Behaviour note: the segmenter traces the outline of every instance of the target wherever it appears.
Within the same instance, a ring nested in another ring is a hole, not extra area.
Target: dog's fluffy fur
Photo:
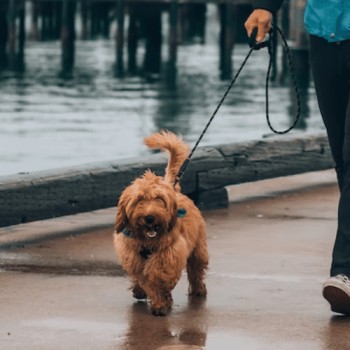
[[[171,292],[179,280],[182,271],[186,266],[189,283],[189,294],[194,296],[205,297],[207,292],[204,282],[205,273],[208,266],[208,256],[205,225],[204,220],[199,210],[189,198],[181,193],[179,185],[174,186],[179,169],[189,154],[189,148],[181,138],[170,132],[164,131],[147,137],[144,141],[149,148],[160,149],[169,153],[169,159],[164,177],[157,176],[151,171],[146,171],[142,177],[138,178],[128,187],[124,190],[119,200],[116,218],[116,230],[114,236],[115,249],[121,265],[128,274],[132,282],[133,296],[138,299],[149,298],[153,315],[163,316],[168,313],[172,305],[172,297]]]

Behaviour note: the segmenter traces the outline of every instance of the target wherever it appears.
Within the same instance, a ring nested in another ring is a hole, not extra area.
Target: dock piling
[[[233,68],[232,63],[232,53],[235,42],[236,37],[235,24],[237,20],[237,6],[230,3],[219,4],[220,20],[220,63],[221,79],[230,79],[232,75]]]
[[[62,16],[61,39],[61,43],[62,53],[61,60],[62,68],[61,75],[65,77],[71,76],[73,69],[74,65],[75,45],[75,18],[76,2],[68,0],[63,0],[62,9]]]
[[[8,7],[8,2],[9,1],[5,0],[0,2],[0,69],[4,69],[7,65],[8,64],[7,53],[8,31],[7,13]]]
[[[123,58],[124,52],[124,28],[125,6],[125,0],[116,0],[116,17],[117,23],[116,46],[116,75],[121,77],[124,73],[124,62]]]
[[[178,33],[178,15],[179,7],[178,0],[172,0],[170,5],[169,14],[169,55],[167,67],[167,80],[170,85],[174,87],[176,84],[175,79],[176,81],[176,73],[177,69],[176,65],[177,57]]]

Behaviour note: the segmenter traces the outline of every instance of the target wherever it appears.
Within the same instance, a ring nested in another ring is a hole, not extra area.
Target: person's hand
[[[258,28],[258,32],[256,38],[256,42],[260,42],[260,41],[264,40],[265,36],[270,30],[272,26],[272,21],[273,17],[272,13],[266,10],[262,9],[257,9],[253,11],[244,24],[247,32],[248,37],[250,37],[253,30],[256,26]]]

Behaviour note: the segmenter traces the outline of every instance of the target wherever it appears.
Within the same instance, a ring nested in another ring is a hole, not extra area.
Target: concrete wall
[[[145,158],[138,158],[119,161],[104,162],[40,172],[0,177],[0,226],[5,226],[115,206],[122,191],[134,178],[140,175],[149,168],[159,174],[163,174],[167,160],[164,154],[155,154]],[[270,139],[240,143],[236,143],[198,148],[194,154],[181,181],[183,192],[191,196],[202,210],[224,207],[228,205],[226,186],[234,184],[312,171],[322,170],[333,167],[333,163],[327,139],[324,133],[302,137],[290,136],[274,137]]]

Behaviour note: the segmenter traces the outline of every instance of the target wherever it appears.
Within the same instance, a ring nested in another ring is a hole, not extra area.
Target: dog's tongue
[[[150,231],[146,233],[149,238],[154,238],[157,234],[157,232],[155,231]]]

